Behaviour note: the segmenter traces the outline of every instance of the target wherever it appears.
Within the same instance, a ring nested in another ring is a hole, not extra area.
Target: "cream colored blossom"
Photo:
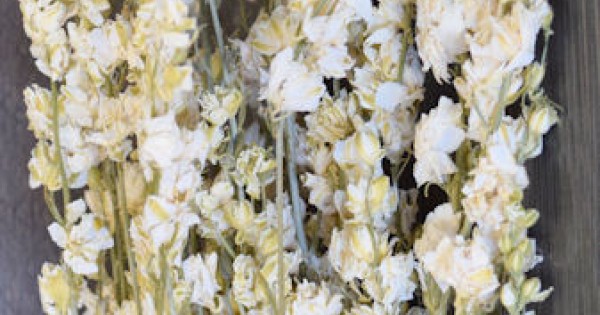
[[[77,288],[73,288],[69,283],[67,272],[63,266],[51,264],[52,263],[44,263],[42,267],[41,274],[38,278],[39,292],[43,310],[47,314],[52,315],[67,314],[74,315],[69,312],[71,299],[74,298]]]
[[[346,189],[347,200],[344,208],[351,213],[354,220],[368,224],[372,223],[375,228],[380,231],[386,230],[393,214],[397,208],[398,197],[390,183],[389,177],[385,176],[378,176],[370,179],[366,178],[362,178],[356,183],[350,183]]]
[[[142,165],[155,166],[159,168],[169,167],[174,161],[184,151],[184,144],[181,138],[180,130],[176,122],[174,113],[168,113],[168,114],[145,121],[143,127],[139,140],[140,143],[139,154]]]
[[[150,196],[147,200],[143,210],[143,224],[144,230],[148,232],[151,238],[153,247],[157,249],[163,244],[167,244],[173,240],[175,235],[179,230],[183,230],[187,231],[187,228],[199,223],[198,217],[194,214],[187,211],[182,205],[178,205],[156,196]]]
[[[460,226],[461,218],[460,214],[454,212],[450,203],[446,203],[436,207],[433,212],[429,213],[426,218],[421,238],[417,240],[414,245],[414,249],[416,256],[421,260],[427,253],[435,250],[441,240],[445,238],[453,238],[457,233]]]
[[[304,64],[293,60],[293,49],[288,47],[277,54],[271,63],[268,75],[268,85],[262,88],[261,94],[259,99],[264,100],[268,100],[274,107],[277,111],[308,112],[313,111],[318,107],[320,99],[325,92],[325,88],[322,77],[318,74],[309,70]]]
[[[348,30],[348,25],[354,18],[351,10],[336,8],[331,15],[311,16],[307,14],[302,24],[302,30],[308,41],[312,44],[309,50],[308,60],[314,60],[321,74],[326,77],[341,78],[345,77],[346,72],[350,69],[354,62],[349,53],[346,44],[349,35]]]
[[[274,172],[276,164],[272,156],[263,147],[253,146],[248,149],[241,152],[236,162],[236,170],[240,176],[236,176],[236,181],[241,185],[246,186],[246,192],[254,199],[261,199],[260,193],[261,185],[265,186],[274,181]]]
[[[373,303],[372,305],[360,304],[355,305],[357,306],[352,307],[348,313],[350,315],[375,315],[386,314],[386,311],[383,305],[379,303]]]
[[[528,121],[528,125],[531,131],[536,134],[542,135],[547,133],[552,126],[558,122],[558,115],[556,110],[548,106],[545,107],[537,108],[533,111],[529,113]]]
[[[27,87],[24,91],[24,100],[27,107],[27,112],[26,112],[29,123],[28,127],[38,139],[50,139],[52,136],[52,119],[53,111],[52,113],[51,93],[50,91],[35,84],[30,87]]]
[[[45,141],[39,141],[32,151],[32,156],[28,164],[28,168],[30,173],[29,178],[29,186],[34,189],[44,185],[48,190],[53,191],[60,189],[61,183],[59,168],[54,162],[53,148],[48,146]]]
[[[335,210],[333,207],[333,198],[334,192],[331,186],[326,177],[321,176],[307,173],[304,180],[304,185],[310,189],[310,193],[308,201],[311,204],[315,206],[326,214],[333,214]]]
[[[242,95],[240,91],[236,89],[229,89],[221,87],[216,87],[214,93],[206,93],[202,96],[200,101],[203,109],[202,116],[214,125],[223,125],[227,120],[235,115],[242,102]]]
[[[96,26],[98,26],[104,22],[104,18],[103,14],[111,8],[110,2],[107,0],[82,0],[78,2],[79,7],[78,14],[83,17]]]
[[[310,113],[304,117],[307,127],[307,137],[311,140],[313,139],[321,142],[334,143],[345,138],[351,134],[354,129],[346,109],[348,100],[347,95],[334,100],[326,94],[320,105],[315,112]]]
[[[383,234],[375,233],[371,234],[367,225],[359,223],[347,223],[342,230],[334,229],[331,238],[328,254],[328,258],[332,266],[340,275],[346,281],[352,281],[354,278],[363,279],[367,277],[371,269],[370,264],[377,263],[375,259],[385,257],[389,249],[388,238],[387,232]],[[374,242],[376,248],[372,247]]]
[[[354,168],[373,167],[380,161],[383,156],[384,152],[381,147],[377,131],[372,125],[366,125],[361,130],[357,130],[354,134],[344,140],[339,141],[334,145],[333,156],[335,160],[340,166],[348,168]]]
[[[244,255],[238,255],[233,262],[233,267],[234,273],[232,281],[232,286],[233,294],[237,302],[245,307],[252,308],[258,304],[258,300],[255,291],[255,287],[257,286],[258,280],[256,276],[257,269],[251,257]]]
[[[397,79],[397,74],[399,70],[402,46],[402,35],[396,32],[394,28],[382,28],[375,31],[367,37],[363,44],[363,49],[365,56],[370,63],[371,66],[383,77],[383,80]]]
[[[432,69],[435,77],[438,82],[444,81],[448,82],[450,78],[450,74],[448,71],[448,65],[457,61],[457,56],[467,50],[467,27],[465,19],[464,7],[462,1],[452,0],[426,0],[417,2],[417,8],[416,25],[417,31],[416,40],[425,71]]]
[[[415,263],[412,253],[405,255],[400,254],[394,255],[389,254],[383,258],[377,269],[378,278],[369,277],[365,283],[368,292],[374,297],[376,301],[382,304],[385,308],[387,313],[391,313],[402,303],[413,299],[413,293],[416,288],[416,284],[410,279],[414,269]]]
[[[460,236],[455,239],[444,237],[440,242],[435,250],[426,254],[421,260],[425,269],[430,272],[442,290],[445,291],[450,287],[454,288],[458,299],[464,298],[472,302],[468,304],[479,305],[488,302],[492,297],[495,290],[499,287],[499,283],[494,271],[494,267],[486,246],[480,242],[476,237],[473,241],[465,242]]]
[[[203,256],[199,254],[189,257],[184,261],[182,266],[185,280],[192,284],[192,293],[190,299],[191,302],[213,310],[217,308],[215,301],[215,295],[220,290],[220,286],[217,281],[217,268],[218,258],[217,253],[213,252]]]
[[[107,228],[103,226],[102,221],[93,214],[83,214],[80,212],[76,215],[72,215],[70,219],[74,219],[81,215],[81,221],[77,224],[67,229],[61,226],[57,223],[52,223],[48,228],[51,237],[58,246],[64,249],[63,256],[66,263],[75,273],[87,275],[96,273],[98,269],[96,260],[100,251],[114,247],[113,240]]]
[[[305,280],[296,287],[296,295],[291,304],[289,313],[293,315],[308,314],[336,315],[341,314],[343,309],[342,300],[342,296],[338,294],[331,294],[325,283],[323,283],[319,286]]]
[[[30,51],[32,55],[36,60],[36,65],[41,72],[55,81],[61,80],[69,67],[70,55],[68,44],[68,38],[63,27],[69,17],[68,8],[63,2],[58,1],[20,0],[20,7],[23,17],[23,23],[26,34],[31,39],[32,43]]]
[[[280,5],[272,12],[270,16],[263,12],[260,13],[250,32],[251,44],[254,49],[262,54],[270,56],[274,55],[287,48],[292,47],[301,39],[300,30],[301,16],[293,11],[289,11],[286,6]]]
[[[465,138],[465,132],[460,128],[462,109],[460,104],[454,104],[448,97],[441,97],[438,106],[422,116],[416,127],[414,147],[416,161],[414,169],[414,175],[418,186],[421,186],[427,182],[439,184],[445,183],[448,175],[456,172],[456,167],[449,156],[449,154],[456,150]]]
[[[482,21],[469,44],[471,58],[480,65],[486,63],[483,67],[489,69],[500,69],[507,72],[526,66],[533,61],[537,34],[541,28],[544,21],[551,12],[549,5],[546,1],[537,0],[528,2],[529,6],[523,2],[516,2],[511,7],[510,13],[504,16],[498,17],[490,15],[486,16],[487,21]]]

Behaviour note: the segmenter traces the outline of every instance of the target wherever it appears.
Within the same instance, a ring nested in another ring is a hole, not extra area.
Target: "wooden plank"
[[[595,137],[600,131],[600,62],[598,51],[600,47],[600,2],[596,0],[551,0],[555,10],[554,35],[550,46],[549,63],[545,85],[549,95],[566,109],[561,125],[553,130],[547,138],[543,156],[528,164],[531,184],[526,193],[526,204],[538,208],[543,216],[532,234],[539,239],[539,252],[545,256],[545,262],[534,272],[542,278],[544,286],[553,285],[556,289],[550,300],[535,307],[539,314],[600,314],[600,138]],[[0,23],[0,148],[0,282],[0,314],[41,314],[36,277],[44,261],[57,261],[57,250],[48,237],[45,227],[51,222],[39,190],[31,191],[28,186],[28,172],[26,166],[34,141],[28,130],[22,98],[23,87],[35,82],[46,85],[47,80],[36,71],[28,50],[29,44],[22,30],[21,19],[17,1],[0,1],[0,12],[4,13]]]
[[[0,314],[42,314],[37,287],[37,275],[44,261],[57,261],[58,257],[57,250],[47,234],[46,227],[51,221],[40,190],[33,191],[29,189],[27,164],[34,141],[33,137],[27,129],[27,120],[25,114],[25,107],[22,100],[22,91],[26,86],[35,82],[47,85],[47,79],[36,71],[29,52],[29,43],[24,34],[17,0],[0,1],[0,10],[3,16],[0,21],[0,179],[0,283],[3,287],[0,291]]]
[[[584,0],[572,1],[557,0],[551,2],[555,12],[554,28],[556,35],[552,38],[549,54],[549,62],[545,87],[549,95],[565,109],[561,124],[550,133],[546,140],[544,154],[528,165],[531,179],[530,187],[526,192],[527,205],[540,209],[541,219],[532,234],[539,239],[539,251],[545,256],[545,260],[535,273],[541,276],[544,285],[553,285],[556,289],[549,301],[536,307],[539,314],[600,314],[600,160],[600,142],[598,125],[600,121],[600,61],[598,51],[600,47],[600,2]]]

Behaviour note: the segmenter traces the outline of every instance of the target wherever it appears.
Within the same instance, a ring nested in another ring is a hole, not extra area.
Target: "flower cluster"
[[[522,314],[529,303],[543,301],[551,291],[525,274],[542,260],[526,230],[536,222],[539,212],[522,206],[523,190],[529,185],[524,162],[541,154],[543,137],[558,120],[557,109],[540,88],[545,69],[546,45],[538,62],[535,50],[538,32],[549,38],[552,12],[546,0],[411,0],[267,1],[250,27],[243,18],[235,37],[227,38],[220,21],[223,13],[216,0],[127,0],[117,6],[107,0],[20,0],[25,28],[38,69],[50,78],[50,89],[35,84],[24,91],[30,129],[38,140],[29,163],[31,188],[42,187],[48,207],[55,220],[48,228],[52,240],[63,250],[59,264],[45,263],[38,281],[44,311],[49,314],[373,314],[444,314],[452,306],[455,314],[483,314],[505,309],[511,314]],[[457,95],[427,101],[425,82],[429,69],[437,82],[455,90]],[[447,195],[431,213],[425,213],[417,200],[433,185],[439,186]],[[240,0],[241,15],[245,17],[246,0]],[[72,200],[72,189],[82,198]]]

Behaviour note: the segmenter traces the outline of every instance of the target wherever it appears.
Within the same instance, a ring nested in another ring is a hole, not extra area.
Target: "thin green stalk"
[[[161,272],[160,277],[156,301],[157,305],[156,304],[157,314],[165,314],[164,309],[164,303],[165,299],[168,267],[167,268],[166,260],[163,247],[161,246],[159,250],[159,263]]]
[[[105,314],[105,311],[103,295],[103,290],[105,274],[105,267],[104,269],[105,263],[105,254],[103,251],[100,255],[98,265],[99,263],[99,278],[97,283],[98,295],[98,301],[96,305],[96,314]]]
[[[209,91],[212,91],[214,87],[213,77],[211,71],[211,60],[210,62],[211,54],[211,43],[207,29],[203,29],[201,37],[202,43],[202,47],[204,48],[203,65],[206,71],[206,78],[207,84]],[[209,24],[210,20],[205,14],[206,5],[204,4],[204,0],[199,0],[200,10],[200,19],[203,24]]]
[[[116,187],[114,187],[114,167],[112,162],[105,162],[104,165],[104,175],[103,173],[104,180],[111,194],[112,207],[113,213],[112,212],[114,223],[114,234],[115,242],[114,240],[115,258],[113,262],[112,260],[115,279],[118,283],[119,290],[115,293],[119,304],[126,299],[127,293],[126,283],[124,273],[124,269],[125,253],[123,252],[122,231],[120,219],[118,212],[118,205],[115,204],[115,198],[117,194]]]
[[[296,167],[296,155],[295,138],[296,134],[295,125],[295,114],[291,114],[286,118],[285,125],[286,123],[287,135],[286,139],[288,150],[287,163],[288,177],[291,197],[292,201],[293,217],[296,231],[296,235],[301,249],[307,259],[308,257],[308,249],[306,237],[301,216],[301,208],[299,190],[298,177]]]
[[[276,199],[277,213],[277,241],[278,245],[277,256],[277,272],[278,294],[278,314],[283,315],[285,311],[285,293],[284,286],[285,282],[284,257],[283,253],[284,249],[283,238],[283,171],[284,167],[283,165],[284,145],[283,141],[284,131],[284,122],[281,120],[277,122],[276,149],[277,177],[276,183],[277,195]]]
[[[63,205],[66,206],[70,201],[70,191],[63,159],[62,157],[59,130],[59,117],[58,94],[58,88],[56,82],[52,81],[51,83],[53,118],[52,116],[53,124],[53,129],[55,150],[55,160],[58,161],[61,180],[63,199]]]
[[[225,49],[224,47],[223,32],[222,28],[218,14],[215,0],[208,0],[210,9],[213,26],[221,60],[222,64],[223,74],[223,81],[227,84],[229,81],[229,76],[226,63]]]
[[[165,293],[166,295],[169,306],[169,313],[173,315],[177,314],[173,292],[173,286],[172,282],[173,282],[170,271],[168,267],[163,270],[166,275]]]
[[[55,221],[57,221],[61,226],[65,227],[65,222],[56,205],[56,203],[53,194],[44,186],[43,188],[44,196],[47,206],[49,210]]]
[[[71,268],[67,268],[67,275],[69,286],[71,289],[71,293],[69,296],[69,306],[71,314],[78,314],[77,309],[78,309],[77,304],[78,299],[79,300],[78,296],[77,296],[79,291],[77,289],[74,278],[74,274]]]
[[[138,315],[142,314],[141,302],[139,292],[139,288],[135,258],[132,252],[132,244],[129,236],[128,225],[129,220],[127,211],[126,194],[124,183],[124,177],[122,165],[117,165],[117,174],[118,188],[117,195],[120,211],[119,211],[121,223],[123,237],[125,245],[125,250],[129,267],[131,273],[133,284],[133,290],[137,313]]]
[[[120,286],[118,276],[118,269],[116,256],[116,250],[113,246],[113,248],[111,248],[109,252],[111,264],[113,281],[113,292],[117,299],[117,301],[120,296]]]

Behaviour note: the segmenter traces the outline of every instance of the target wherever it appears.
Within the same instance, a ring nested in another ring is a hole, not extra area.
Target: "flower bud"
[[[377,257],[383,257],[387,252],[387,242],[379,242],[382,238],[370,233],[368,227],[364,224],[357,224],[350,226],[350,243],[356,256],[360,258],[360,259],[369,263],[375,263],[375,255],[373,245],[374,242],[377,248]],[[372,237],[376,237],[373,243]]]
[[[522,272],[523,270],[524,262],[524,258],[522,254],[517,250],[514,250],[507,258],[505,262],[505,266],[508,271],[512,274],[518,274]]]
[[[558,115],[556,111],[552,108],[548,106],[543,106],[543,107],[535,109],[530,113],[528,121],[529,129],[534,133],[540,135],[547,133],[552,126],[558,122]]]
[[[540,292],[541,288],[541,284],[540,280],[536,277],[535,278],[531,278],[526,280],[522,285],[520,290],[520,294],[521,298],[525,301],[529,301],[536,295]]]
[[[234,205],[227,208],[225,212],[225,218],[228,224],[237,229],[241,231],[244,231],[251,226],[255,216],[255,214],[251,204],[248,200],[244,200],[239,202]]]
[[[537,90],[541,83],[544,77],[545,73],[545,66],[542,65],[536,62],[528,67],[526,71],[526,84],[529,90],[533,90],[531,91]]]
[[[278,248],[278,243],[277,234],[275,229],[269,228],[261,233],[259,237],[259,245],[258,250],[261,255],[265,257],[270,255],[276,252]]]
[[[374,132],[359,132],[355,139],[358,152],[362,159],[370,165],[375,165],[376,162],[380,160],[383,154],[383,151],[380,146],[380,142],[377,136]]]
[[[500,299],[501,298],[502,305],[506,307],[506,309],[510,312],[515,309],[516,306],[518,302],[516,289],[514,287],[511,283],[507,283],[502,286]]]
[[[521,241],[517,247],[516,250],[518,252],[524,257],[529,257],[533,254],[534,248],[534,244],[531,239],[526,239],[522,241]]]
[[[513,245],[513,243],[511,239],[510,233],[506,233],[500,238],[499,243],[499,248],[501,252],[502,253],[506,254],[507,253],[512,249]]]
[[[528,209],[525,214],[521,216],[517,219],[517,223],[524,228],[527,229],[531,227],[536,223],[539,218],[539,213],[537,210],[533,209]]]

